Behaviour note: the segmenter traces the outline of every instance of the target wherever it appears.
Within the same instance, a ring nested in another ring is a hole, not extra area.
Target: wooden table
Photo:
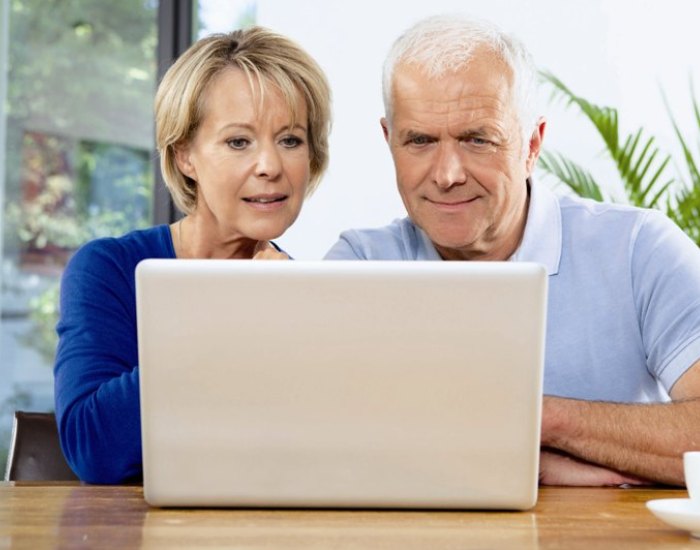
[[[26,483],[0,483],[0,549],[19,548],[200,548],[205,547],[337,549],[352,548],[457,548],[461,549],[484,548],[568,548],[605,549],[684,548],[700,550],[700,543],[686,533],[667,526],[651,515],[643,503],[652,498],[683,498],[686,491],[654,489],[615,489],[542,488],[537,507],[527,512],[373,511],[313,510],[171,510],[150,508],[143,500],[142,488],[135,486],[85,486],[77,484],[34,484]]]

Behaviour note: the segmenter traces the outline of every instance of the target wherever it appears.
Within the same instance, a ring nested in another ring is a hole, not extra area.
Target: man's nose
[[[465,184],[467,180],[467,171],[464,166],[464,162],[461,153],[458,149],[459,145],[448,143],[441,143],[438,150],[434,168],[434,183],[439,187],[446,190],[453,186]]]
[[[255,172],[257,177],[273,180],[277,178],[281,172],[282,162],[276,142],[260,141],[257,153]]]

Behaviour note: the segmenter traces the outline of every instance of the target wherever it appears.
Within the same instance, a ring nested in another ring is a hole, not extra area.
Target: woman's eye
[[[296,136],[289,136],[282,138],[280,143],[287,148],[295,148],[303,144],[303,140]]]
[[[230,139],[226,142],[228,146],[232,148],[233,149],[243,149],[249,144],[249,140],[248,140],[244,138],[233,138],[235,139]]]

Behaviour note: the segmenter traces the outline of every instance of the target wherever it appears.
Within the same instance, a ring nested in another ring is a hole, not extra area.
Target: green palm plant
[[[541,72],[542,79],[553,88],[553,96],[563,98],[566,103],[578,107],[595,128],[605,144],[605,150],[617,169],[628,202],[636,206],[663,209],[700,247],[700,174],[693,154],[668,108],[670,117],[684,153],[684,160],[691,178],[688,182],[667,175],[672,157],[657,147],[653,136],[647,136],[643,128],[624,136],[620,133],[617,109],[598,106],[577,95],[552,73]],[[539,165],[545,172],[554,176],[578,195],[600,201],[615,201],[615,197],[600,186],[590,172],[560,153],[546,151],[541,154]],[[691,86],[695,116],[700,132],[700,110]]]
[[[696,243],[700,243],[700,194],[700,172],[698,168],[699,164],[681,131],[671,110],[667,100],[664,94],[663,98],[675,132],[681,146],[689,180],[680,189],[675,197],[675,203],[668,211],[669,216],[694,239]],[[690,87],[695,122],[700,133],[700,108],[692,81]],[[700,138],[697,143],[700,145]]]

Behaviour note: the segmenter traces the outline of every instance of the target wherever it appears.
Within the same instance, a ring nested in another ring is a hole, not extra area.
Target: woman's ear
[[[179,169],[184,175],[197,182],[196,169],[192,162],[189,144],[177,144],[172,146],[173,148],[175,161]]]

